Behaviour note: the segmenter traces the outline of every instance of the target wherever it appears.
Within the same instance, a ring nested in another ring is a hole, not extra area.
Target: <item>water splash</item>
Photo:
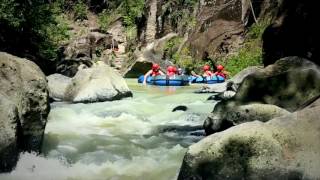
[[[131,88],[134,93],[134,97],[119,101],[90,104],[76,104],[54,103],[48,119],[43,148],[43,154],[39,156],[27,153],[21,155],[16,169],[10,173],[0,175],[1,180],[33,179],[40,180],[52,179],[57,180],[71,179],[124,180],[138,180],[142,179],[163,180],[176,179],[177,174],[187,147],[202,138],[201,129],[203,117],[212,110],[214,104],[206,101],[207,95],[192,94],[193,87],[173,89],[140,86],[131,81]],[[172,112],[172,108],[182,104],[189,106],[187,112]]]

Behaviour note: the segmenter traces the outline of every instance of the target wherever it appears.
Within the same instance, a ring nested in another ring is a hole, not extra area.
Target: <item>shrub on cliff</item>
[[[239,50],[237,54],[227,57],[224,61],[223,59],[222,64],[225,64],[227,71],[229,71],[231,76],[235,75],[236,74],[247,67],[251,66],[262,65],[262,35],[265,29],[269,24],[268,20],[252,25],[248,30],[246,37],[245,43],[243,45]]]
[[[68,37],[66,24],[61,23],[58,18],[60,12],[55,3],[50,3],[40,0],[27,1],[5,0],[0,3],[0,50],[10,52],[20,56],[37,57],[41,59],[55,59],[57,55],[58,42]]]
[[[82,20],[80,21],[87,19],[87,7],[85,3],[83,1],[79,0],[74,6],[73,10],[74,14],[74,19],[77,20]]]

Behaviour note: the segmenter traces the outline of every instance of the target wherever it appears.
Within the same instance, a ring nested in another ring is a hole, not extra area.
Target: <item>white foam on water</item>
[[[197,126],[202,125],[203,121],[201,114],[210,112],[214,105],[206,100],[207,96],[192,94],[189,88],[181,88],[174,92],[172,88],[168,91],[164,88],[159,89],[154,87],[135,86],[134,97],[118,101],[89,104],[76,104],[54,103],[51,110],[45,132],[44,149],[45,155],[38,156],[28,153],[21,154],[16,169],[10,173],[0,175],[0,180],[23,180],[27,179],[42,180],[88,180],[167,180],[176,179],[187,145],[191,144],[197,138],[174,131],[159,132],[159,127],[168,127]],[[188,106],[187,112],[178,111],[173,113],[172,109],[180,104]]]
[[[0,180],[24,180],[28,179],[39,180],[54,180],[77,179],[81,180],[90,179],[94,180],[115,179],[132,179],[130,180],[146,179],[163,180],[174,179],[176,175],[175,170],[179,165],[185,151],[181,146],[177,145],[171,149],[160,148],[148,150],[143,156],[135,156],[129,159],[120,159],[113,162],[107,161],[102,164],[98,165],[91,163],[90,164],[78,162],[70,165],[66,161],[53,158],[46,158],[28,153],[21,154],[19,162],[15,170],[10,173],[0,175]]]

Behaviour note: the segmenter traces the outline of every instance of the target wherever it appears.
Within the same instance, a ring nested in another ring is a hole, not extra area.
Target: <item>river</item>
[[[88,180],[171,180],[176,179],[185,152],[188,146],[203,138],[203,132],[201,128],[204,118],[214,107],[214,103],[206,100],[209,94],[197,94],[191,93],[200,86],[174,87],[167,87],[145,86],[136,83],[135,79],[127,79],[128,84],[133,93],[133,97],[118,101],[87,104],[70,104],[59,102],[51,104],[52,108],[48,118],[42,152],[39,156],[28,153],[22,153],[15,170],[10,173],[0,175],[0,180],[24,180],[28,179],[43,180],[49,179],[56,180]],[[189,108],[186,112],[180,111],[172,112],[172,109],[179,105],[185,105]]]

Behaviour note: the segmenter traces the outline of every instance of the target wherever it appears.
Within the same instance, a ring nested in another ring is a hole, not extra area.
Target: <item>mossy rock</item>
[[[320,179],[320,173],[318,169],[320,163],[320,153],[318,149],[320,148],[320,142],[318,138],[320,134],[320,125],[318,116],[320,109],[320,105],[312,108],[308,108],[291,114],[274,119],[265,123],[257,121],[242,124],[234,127],[222,132],[214,134],[189,147],[183,161],[178,180],[229,179],[310,179]]]

